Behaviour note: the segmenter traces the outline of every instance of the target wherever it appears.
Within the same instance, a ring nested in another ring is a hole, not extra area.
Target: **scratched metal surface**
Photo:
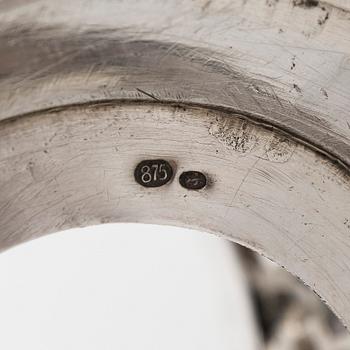
[[[41,235],[73,227],[110,222],[138,222],[167,224],[195,228],[223,235],[227,238],[244,244],[276,261],[298,276],[322,296],[337,314],[348,324],[350,320],[350,282],[349,278],[350,244],[350,175],[325,157],[281,134],[250,123],[239,116],[196,108],[182,108],[156,104],[114,104],[79,107],[39,113],[3,123],[0,129],[0,248],[4,249]],[[162,158],[172,162],[175,175],[172,182],[156,189],[142,187],[134,180],[133,173],[136,166],[142,159]],[[178,179],[181,172],[194,169],[207,175],[208,186],[202,191],[188,191],[180,185]]]
[[[247,0],[178,1],[172,0],[113,1],[107,0],[60,0],[0,0],[0,248],[4,249],[41,235],[70,227],[107,222],[130,221],[161,223],[200,228],[242,243],[268,256],[298,276],[315,290],[346,323],[350,326],[350,282],[349,278],[350,248],[350,185],[348,169],[350,165],[350,11],[348,1],[278,0],[259,1]],[[171,159],[180,170],[197,170],[207,174],[211,181],[205,191],[189,193],[178,184],[176,176],[172,183],[156,190],[140,188],[133,180],[133,169],[139,161],[156,156]]]
[[[67,104],[114,99],[150,99],[140,89],[163,101],[176,101],[228,108],[287,130],[349,165],[350,161],[350,15],[348,1],[276,0],[261,1],[245,0],[197,0],[193,1],[135,0],[124,1],[78,0],[49,1],[45,0],[1,0],[0,5],[0,94],[2,119],[41,109]]]

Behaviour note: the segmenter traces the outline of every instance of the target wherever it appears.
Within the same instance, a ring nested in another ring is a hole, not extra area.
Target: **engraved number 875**
[[[148,183],[152,181],[163,180],[167,179],[168,175],[167,170],[164,168],[165,164],[153,164],[151,167],[147,165],[144,165],[141,169],[141,179],[143,183]]]

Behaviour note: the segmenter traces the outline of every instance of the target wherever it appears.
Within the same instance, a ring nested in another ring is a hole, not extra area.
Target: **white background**
[[[257,333],[253,319],[245,281],[239,266],[233,244],[215,236],[177,228],[147,225],[119,224],[71,230],[48,236],[16,247],[0,255],[0,348],[8,350],[46,350],[135,349],[164,350],[169,349],[194,350],[259,349]]]

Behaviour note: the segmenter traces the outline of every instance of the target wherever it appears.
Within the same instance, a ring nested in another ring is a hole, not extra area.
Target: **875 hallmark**
[[[145,160],[139,163],[135,168],[134,175],[136,182],[145,187],[159,187],[164,185],[172,179],[173,175],[173,170],[170,164],[166,160],[160,159],[154,159],[152,160]]]

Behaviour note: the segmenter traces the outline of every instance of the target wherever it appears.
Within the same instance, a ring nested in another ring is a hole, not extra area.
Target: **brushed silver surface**
[[[31,1],[0,1],[0,245],[3,249],[50,232],[97,223],[127,221],[162,223],[197,228],[219,234],[248,246],[271,258],[298,276],[321,296],[346,324],[350,325],[349,241],[350,237],[350,14],[347,1],[239,0],[185,1],[161,0],[125,1],[93,0]],[[144,189],[134,181],[133,169],[143,159],[169,158],[175,165],[175,177],[183,171],[202,171],[208,178],[207,187],[199,191],[186,191],[176,180],[157,189]]]
[[[350,165],[350,122],[349,118],[350,102],[349,82],[350,76],[350,12],[332,1],[282,0],[257,1],[253,0],[178,1],[150,0],[109,1],[91,0],[33,1],[1,1],[0,21],[1,73],[0,87],[1,119],[58,105],[116,99],[151,99],[150,94],[161,101],[173,101],[227,108],[286,130],[331,154],[340,161]],[[319,5],[305,6],[309,3]]]
[[[350,224],[350,187],[349,174],[326,157],[276,131],[272,131],[244,120],[240,116],[195,108],[183,108],[158,104],[101,104],[93,106],[77,106],[19,118],[2,122],[0,130],[0,224],[1,230],[0,245],[3,249],[44,234],[69,228],[107,222],[132,222],[157,223],[196,228],[214,233],[248,246],[276,261],[298,276],[320,294],[347,323],[350,312],[350,282],[348,276]],[[136,165],[143,159],[166,159],[174,164],[174,181],[159,188],[144,188],[135,181],[133,173]],[[200,191],[190,191],[179,185],[178,178],[181,173],[194,168],[206,174],[208,181],[207,187]]]

